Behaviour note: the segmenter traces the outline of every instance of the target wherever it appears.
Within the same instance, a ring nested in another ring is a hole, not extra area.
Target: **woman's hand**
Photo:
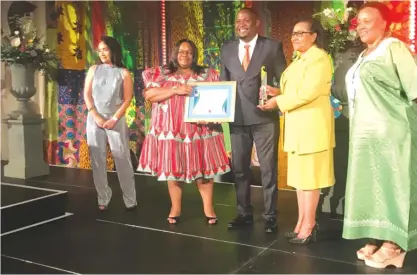
[[[209,122],[203,121],[199,121],[196,123],[201,125],[214,124],[221,124],[221,122]]]
[[[113,118],[110,119],[104,122],[106,123],[103,124],[103,128],[108,129],[108,130],[113,129],[116,124],[118,120],[117,120]]]
[[[280,89],[278,88],[272,87],[268,85],[264,88],[266,88],[266,93],[268,96],[272,96],[274,97],[279,95],[280,93]]]
[[[278,108],[278,106],[277,102],[275,98],[272,98],[270,99],[263,105],[262,106],[260,105],[257,106],[258,108],[264,111],[271,111]]]
[[[103,128],[105,127],[103,127],[106,122],[106,119],[105,119],[101,116],[97,114],[93,116],[93,118],[98,127]]]
[[[177,87],[174,91],[176,95],[185,96],[190,96],[192,92],[193,88],[192,86],[188,85],[181,85]]]

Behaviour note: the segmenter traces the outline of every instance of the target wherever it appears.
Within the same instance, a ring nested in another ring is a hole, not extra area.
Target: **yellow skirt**
[[[295,188],[299,190],[311,190],[329,187],[335,184],[334,172],[333,149],[311,154],[300,154],[289,152],[288,155],[287,185]]]

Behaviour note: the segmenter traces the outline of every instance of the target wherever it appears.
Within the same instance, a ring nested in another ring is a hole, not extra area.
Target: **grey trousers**
[[[107,206],[111,199],[112,195],[112,191],[108,184],[106,164],[107,150],[106,145],[108,140],[116,167],[119,180],[123,194],[123,199],[126,207],[131,207],[137,204],[133,169],[130,157],[130,154],[128,142],[128,129],[125,118],[123,117],[118,121],[113,129],[109,130],[98,127],[94,120],[94,118],[89,114],[87,118],[86,128],[87,138],[93,174],[93,179],[98,195],[98,204]],[[113,115],[103,115],[103,116],[108,119]]]

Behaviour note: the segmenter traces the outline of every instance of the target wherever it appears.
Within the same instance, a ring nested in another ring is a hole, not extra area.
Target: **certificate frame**
[[[201,82],[189,83],[193,86],[193,90],[190,96],[186,97],[185,105],[184,118],[184,122],[197,122],[201,121],[210,122],[234,122],[235,113],[236,89],[237,84],[236,81],[222,81],[218,82]]]

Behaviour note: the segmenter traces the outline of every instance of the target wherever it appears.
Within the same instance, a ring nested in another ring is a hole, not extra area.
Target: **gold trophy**
[[[267,74],[266,67],[264,64],[261,68],[261,84],[259,96],[259,105],[261,106],[265,104],[267,102],[268,98],[266,90],[267,82]]]

